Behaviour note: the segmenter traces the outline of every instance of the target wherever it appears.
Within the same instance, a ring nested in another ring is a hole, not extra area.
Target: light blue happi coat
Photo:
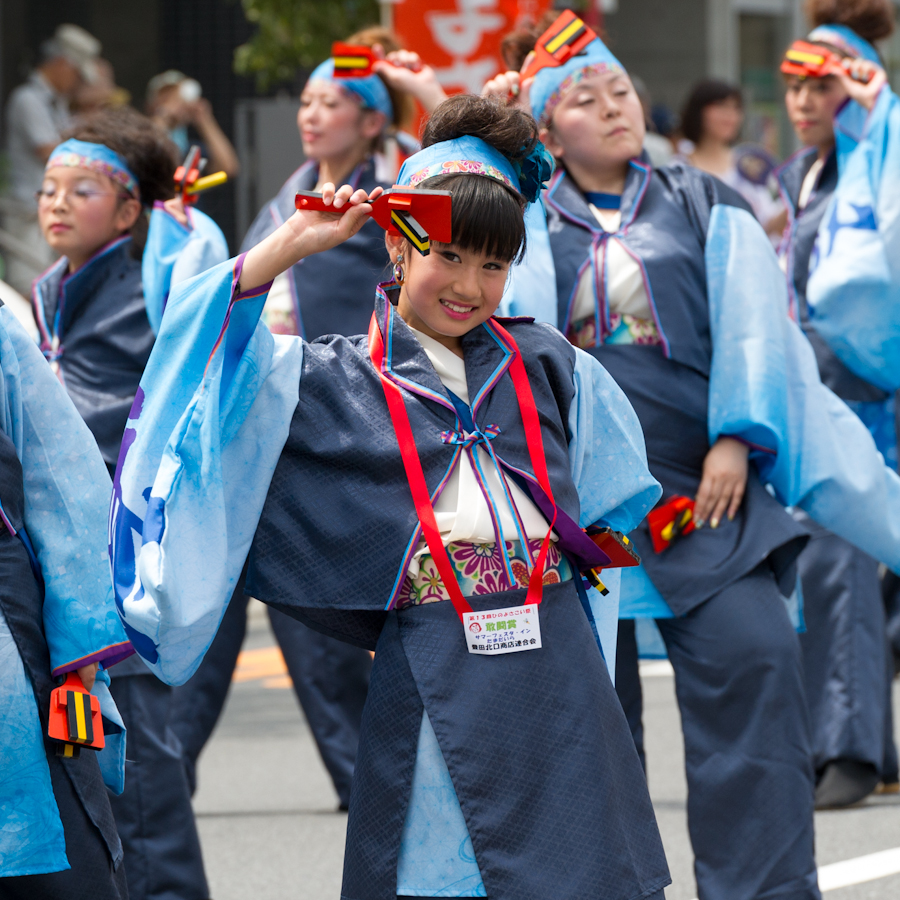
[[[834,120],[839,181],[822,218],[811,260],[807,294],[811,322],[842,362],[856,375],[890,393],[900,388],[900,99],[885,85],[868,114],[858,103],[848,102]]]
[[[900,477],[885,464],[868,429],[846,404],[821,383],[812,347],[797,325],[788,317],[787,285],[771,245],[755,217],[740,208],[719,204],[712,208],[705,243],[705,260],[713,353],[710,376],[708,433],[711,445],[720,435],[737,436],[755,447],[750,455],[763,482],[770,485],[783,505],[802,508],[816,521],[896,571],[900,571]],[[556,285],[545,216],[537,203],[527,211],[528,249],[524,263],[512,272],[503,305],[510,315],[529,315],[557,326],[556,294],[538,286]],[[622,617],[671,618],[671,610],[641,567],[623,571],[619,610]],[[900,240],[893,264],[900,267]],[[879,102],[894,110],[883,92]],[[891,334],[889,322],[881,334]],[[879,243],[870,230],[868,240]],[[900,196],[893,208],[900,212]],[[900,179],[900,168],[890,176]],[[893,352],[900,358],[900,343]]]
[[[43,624],[54,676],[96,661],[116,661],[131,653],[113,603],[106,540],[110,479],[94,439],[35,344],[7,308],[0,308],[0,429],[11,439],[23,469],[25,504],[23,521],[44,579]],[[0,789],[0,877],[61,871],[68,868],[63,830],[53,792],[34,691],[9,626],[0,610]],[[99,697],[104,719],[117,727],[98,756],[107,786],[119,793],[123,788],[125,737],[120,718],[108,690],[108,675],[101,670],[93,692]]]

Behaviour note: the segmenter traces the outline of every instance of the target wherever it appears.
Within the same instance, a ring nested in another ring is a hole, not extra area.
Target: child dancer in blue
[[[475,97],[448,99],[430,119],[422,151],[406,161],[399,183],[453,193],[453,241],[420,258],[401,237],[387,238],[397,282],[378,292],[368,337],[275,338],[257,322],[269,282],[288,267],[351,236],[368,218],[367,192],[325,185],[324,196],[347,215],[298,213],[251,252],[174,292],[127,431],[112,513],[115,576],[125,627],[137,649],[162,678],[178,683],[192,674],[211,640],[249,552],[253,595],[346,641],[377,648],[351,801],[342,896],[350,900],[391,900],[398,895],[629,900],[660,897],[669,880],[640,765],[599,649],[597,634],[609,636],[613,606],[594,592],[580,595],[578,570],[597,560],[596,547],[578,526],[598,522],[620,530],[632,528],[658,498],[633,412],[603,369],[546,326],[492,318],[524,239],[523,206],[535,198],[550,170],[529,117]],[[540,639],[487,657],[471,635],[499,634],[496,618],[508,628],[540,629]],[[507,613],[542,596],[537,613]],[[491,619],[461,625],[470,607]]]
[[[125,747],[122,723],[109,692],[106,668],[134,653],[115,615],[103,531],[110,481],[93,438],[33,342],[9,311],[0,304],[0,696],[0,895],[7,900],[69,900],[87,895],[98,900],[124,900],[127,896],[121,850],[104,781],[117,793],[122,791]],[[50,696],[58,677],[77,670],[85,686],[100,697],[107,747],[98,753],[85,748],[77,759],[58,757],[59,744],[47,739]]]
[[[215,235],[211,228],[180,229],[177,240],[162,240],[169,214],[157,209],[148,263],[153,276],[150,296],[144,298],[141,252],[150,207],[172,196],[175,165],[174,149],[149,121],[131,110],[103,113],[84,122],[50,155],[39,197],[39,218],[47,241],[63,257],[34,284],[34,307],[43,351],[93,434],[109,470],[114,470],[128,414],[155,338],[151,321],[160,322],[171,279],[188,275],[175,261]],[[113,809],[124,846],[130,893],[134,900],[177,894],[183,900],[207,900],[208,892],[179,744],[168,724],[172,703],[172,688],[157,681],[137,656],[118,667],[111,688],[130,732],[127,785],[123,795],[113,798]],[[199,252],[193,259],[206,259],[210,254]]]
[[[872,80],[865,84],[846,75],[806,76],[786,74],[786,105],[803,148],[777,174],[789,213],[789,224],[780,251],[787,278],[792,317],[799,321],[814,350],[821,378],[865,423],[889,466],[898,467],[894,393],[900,384],[900,272],[897,267],[897,165],[900,160],[900,104],[888,85],[871,40],[887,36],[893,28],[893,8],[886,0],[847,4],[840,24],[830,24],[841,3],[807,4],[817,26],[807,39],[846,59]],[[877,558],[807,519],[814,533],[800,560],[807,630],[801,638],[817,775],[816,802],[821,807],[838,807],[857,803],[873,790],[880,779],[898,781],[890,711],[890,684],[894,672],[888,652]]]

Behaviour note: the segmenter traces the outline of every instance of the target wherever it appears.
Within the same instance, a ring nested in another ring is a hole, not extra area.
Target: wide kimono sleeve
[[[811,322],[841,361],[855,374],[888,392],[900,389],[900,99],[887,87],[883,88],[870,114],[854,102],[847,103],[836,118],[835,128],[839,181],[821,221],[811,262],[807,293]]]
[[[19,535],[43,581],[42,621],[50,657],[51,673],[55,677],[96,662],[102,665],[92,692],[99,698],[107,745],[98,758],[105,783],[116,794],[124,788],[125,735],[122,721],[108,688],[109,677],[103,670],[134,653],[117,616],[109,576],[106,529],[111,485],[109,475],[94,438],[34,342],[7,308],[0,308],[0,427],[13,443],[23,471],[24,503],[23,526]],[[5,698],[11,705],[16,698]]]
[[[105,534],[111,485],[109,475],[92,435],[34,342],[7,309],[0,307],[0,426],[13,442],[23,470],[25,506],[23,540],[30,541],[44,584],[43,620],[54,677],[97,661],[110,666],[133,653],[116,615],[109,578],[106,538]]]
[[[900,571],[900,477],[885,465],[866,426],[840,399],[821,383],[812,347],[795,323],[788,318],[786,284],[769,241],[750,213],[718,204],[712,211],[706,245],[706,258],[713,353],[709,397],[709,442],[722,435],[736,436],[752,446],[751,457],[762,479],[785,505],[801,507],[815,520],[896,571]]]
[[[153,671],[166,683],[182,683],[194,673],[215,634],[246,560],[277,461],[287,437],[298,391],[303,351],[299,338],[274,337],[258,321],[269,285],[242,295],[239,284],[242,256],[179,285],[172,293],[124,435],[110,515],[110,547],[117,607],[130,640]]]
[[[527,205],[525,213],[526,239],[526,250],[522,260],[511,267],[503,297],[501,301],[500,314],[507,316],[527,316],[557,327],[556,274],[543,202],[539,201]]]
[[[185,226],[167,211],[163,203],[157,202],[152,210],[147,240],[142,259],[142,281],[148,318],[155,334],[159,333],[162,318],[171,290],[177,285],[227,260],[229,256],[227,243],[221,230],[212,219],[196,209],[186,208],[188,222]]]
[[[581,503],[580,526],[596,524],[626,533],[634,530],[660,498],[663,489],[648,470],[645,442],[639,420],[622,390],[598,361],[589,354],[576,348],[574,379],[576,391],[569,414],[569,448],[570,468]],[[591,587],[586,591],[603,652],[613,680],[615,675],[615,653],[622,569],[611,569],[603,571],[603,581],[609,592],[605,597]]]

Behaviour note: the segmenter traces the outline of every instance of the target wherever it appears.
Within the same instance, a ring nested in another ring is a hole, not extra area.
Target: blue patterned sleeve
[[[663,490],[648,470],[643,433],[637,416],[623,392],[599,362],[587,353],[575,348],[574,380],[576,391],[569,414],[570,443],[569,448],[570,466],[581,504],[580,526],[599,524],[627,533],[633,530],[658,501]]]
[[[839,175],[839,182],[822,219],[811,261],[807,295],[811,321],[838,357],[853,373],[887,391],[900,389],[900,99],[886,86],[868,115],[857,103],[847,103],[835,120]]]
[[[133,653],[116,615],[110,585],[105,532],[111,484],[109,476],[93,437],[32,339],[6,308],[0,308],[0,428],[11,438],[22,466],[25,498],[24,525],[38,561],[45,586],[43,616],[53,675],[59,675],[95,661],[111,665]]]
[[[706,261],[713,354],[709,390],[709,442],[722,435],[736,436],[752,446],[751,457],[764,483],[770,484],[783,504],[802,508],[816,521],[896,570],[900,570],[900,476],[886,467],[867,428],[840,399],[821,383],[812,347],[797,325],[788,318],[786,284],[771,246],[760,226],[748,212],[719,204],[712,210],[706,244]]]
[[[167,683],[182,683],[196,670],[215,634],[247,556],[274,469],[286,439],[297,400],[303,344],[297,338],[274,337],[258,322],[269,285],[247,294],[239,293],[242,257],[220,265],[174,288],[125,433],[115,484],[110,521],[110,541],[116,604],[129,638],[153,671]]]
[[[527,205],[525,214],[526,236],[526,251],[522,261],[511,267],[499,314],[506,316],[527,316],[557,327],[556,275],[547,226],[545,210],[541,201]]]

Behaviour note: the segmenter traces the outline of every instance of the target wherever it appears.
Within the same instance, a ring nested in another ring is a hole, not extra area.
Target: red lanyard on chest
[[[427,546],[459,617],[473,610],[462,594],[439,530],[404,399],[402,390],[383,373],[384,343],[376,318],[373,313],[368,334],[369,353],[383,388],[415,507]],[[542,596],[544,566],[551,542],[550,537],[556,521],[557,509],[550,484],[543,444],[539,417],[526,371],[517,345],[506,329],[493,320],[492,326],[512,351],[513,356],[509,371],[514,387],[524,428],[529,455],[537,481],[553,506],[553,517],[530,576],[526,604],[540,604]]]

